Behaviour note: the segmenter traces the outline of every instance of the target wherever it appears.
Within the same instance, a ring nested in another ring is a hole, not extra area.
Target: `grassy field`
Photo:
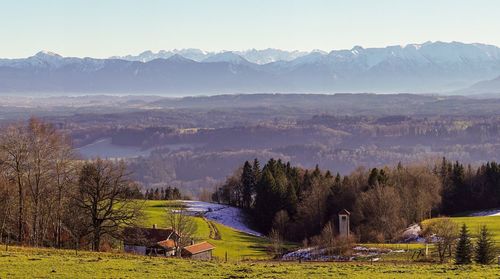
[[[413,264],[375,263],[296,263],[257,262],[247,261],[235,263],[192,261],[180,259],[147,257],[124,254],[81,252],[77,255],[71,250],[37,249],[31,248],[9,247],[9,251],[1,250],[0,255],[0,278],[397,278],[500,278],[500,267],[495,265],[487,266],[468,266]]]
[[[481,226],[486,225],[489,230],[492,234],[495,241],[498,247],[500,247],[500,216],[479,216],[475,217],[452,217],[450,218],[460,226],[464,223],[467,225],[472,236],[473,237],[477,236],[478,233]],[[423,222],[425,227],[425,223],[429,221],[427,220]],[[431,219],[434,220],[436,219]]]
[[[197,225],[196,237],[198,241],[208,241],[216,246],[214,252],[214,256],[223,259],[227,251],[228,260],[237,261],[250,258],[255,259],[269,259],[266,249],[269,245],[269,241],[264,238],[257,237],[240,232],[226,226],[219,224],[213,223],[219,232],[221,237],[220,240],[211,239],[209,225],[206,220],[200,217],[192,217]],[[162,201],[146,201],[144,205],[144,211],[145,217],[141,225],[147,227],[151,227],[154,223],[161,227],[167,227],[165,215],[166,210],[177,208],[182,205],[178,202]]]

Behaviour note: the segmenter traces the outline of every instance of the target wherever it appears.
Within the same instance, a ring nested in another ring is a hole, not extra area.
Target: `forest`
[[[476,167],[464,165],[457,161],[452,162],[445,158],[431,165],[415,164],[404,165],[400,163],[392,167],[366,169],[361,167],[347,175],[322,170],[317,166],[313,170],[293,166],[280,160],[271,159],[262,167],[257,159],[252,162],[247,161],[230,176],[211,196],[214,201],[244,208],[248,214],[255,227],[266,233],[278,234],[285,239],[293,241],[311,241],[326,228],[337,227],[338,221],[337,215],[343,208],[351,212],[351,223],[352,229],[359,241],[391,242],[397,240],[406,227],[432,217],[461,213],[469,211],[495,208],[500,206],[500,166],[495,162],[489,162]]]

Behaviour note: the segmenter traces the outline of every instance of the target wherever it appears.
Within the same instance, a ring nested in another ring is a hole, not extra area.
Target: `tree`
[[[286,232],[286,228],[288,224],[289,220],[289,217],[287,211],[283,210],[280,210],[280,211],[276,213],[273,222],[273,229],[281,235],[284,235]]]
[[[452,251],[452,246],[455,241],[457,237],[457,233],[458,229],[457,225],[451,219],[447,218],[440,218],[430,223],[426,229],[427,231],[427,235],[434,233],[436,236],[436,245],[438,252],[440,263],[443,263],[448,255],[451,255]]]
[[[321,232],[321,244],[326,248],[327,252],[329,255],[333,255],[336,251],[335,252],[336,241],[335,230],[334,226],[332,222],[328,222],[324,227]]]
[[[276,257],[280,255],[281,255],[283,248],[283,239],[281,234],[275,229],[271,229],[269,236],[271,243],[271,247],[272,251],[275,256]]]
[[[406,225],[401,216],[401,210],[402,204],[399,196],[395,188],[390,186],[384,186],[378,183],[369,190],[360,194],[360,196],[357,200],[355,210],[355,214],[359,216],[363,230],[367,231],[363,237],[364,240],[378,241],[382,241],[394,239],[398,234],[399,231]]]
[[[495,258],[495,244],[492,239],[491,234],[488,230],[486,226],[482,226],[480,230],[479,237],[478,237],[475,249],[475,262],[482,264],[491,264]]]
[[[246,209],[249,209],[252,203],[252,196],[254,191],[255,183],[255,178],[254,171],[252,167],[248,161],[247,160],[244,164],[242,173],[241,178],[242,192],[242,207]]]
[[[1,164],[2,167],[15,183],[17,188],[17,238],[18,242],[24,242],[25,209],[25,193],[26,191],[25,180],[27,169],[27,159],[29,154],[28,149],[28,143],[26,129],[23,124],[17,124],[8,127],[6,131],[2,135],[0,142],[0,152],[2,153]]]
[[[256,224],[262,231],[269,232],[271,227],[274,216],[281,208],[279,193],[277,184],[275,179],[272,173],[270,168],[265,167],[260,181],[257,185],[256,190],[256,194],[254,215]]]
[[[0,174],[0,242],[3,242],[3,237],[12,234],[11,230],[9,227],[12,218],[11,213],[14,208],[14,197],[11,193],[13,187],[12,183],[9,182],[7,178]]]
[[[51,221],[55,221],[56,233],[60,224],[63,199],[63,187],[68,187],[68,176],[70,171],[69,160],[73,159],[71,156],[71,147],[64,138],[51,124],[45,123],[35,118],[31,118],[28,123],[26,133],[27,131],[28,150],[26,174],[26,186],[27,184],[29,202],[27,208],[31,217],[30,232],[30,238],[32,245],[38,246],[45,238],[45,234]]]
[[[153,199],[155,200],[159,200],[160,198],[160,193],[159,188],[157,188],[154,190]]]
[[[178,188],[176,187],[175,187],[172,192],[172,198],[173,200],[177,200],[181,199],[181,194]]]
[[[472,261],[473,248],[468,229],[465,223],[464,223],[461,228],[458,242],[457,242],[455,254],[455,263],[458,264],[470,264]]]
[[[139,215],[142,204],[134,200],[127,197],[129,183],[127,174],[123,163],[116,164],[112,162],[98,159],[94,161],[85,163],[80,171],[76,193],[73,198],[75,204],[85,216],[86,226],[86,234],[92,235],[92,249],[97,252],[100,248],[101,240],[103,236],[107,236],[118,237],[120,228],[124,225],[133,225]]]
[[[180,256],[180,249],[185,246],[190,245],[192,239],[197,229],[197,226],[192,217],[188,215],[188,212],[183,208],[173,211],[167,212],[167,218],[166,220],[171,229],[175,231],[179,236],[179,237],[175,243],[176,254]]]
[[[58,140],[58,147],[54,153],[54,157],[53,168],[56,200],[54,209],[55,211],[54,219],[55,227],[55,246],[59,248],[62,246],[63,220],[65,215],[71,215],[68,210],[70,208],[69,203],[71,194],[74,192],[76,183],[77,169],[78,166],[74,160],[75,156],[69,141],[66,137],[61,136]]]
[[[172,200],[173,198],[173,191],[171,187],[169,186],[168,186],[165,191],[164,198],[166,200]]]

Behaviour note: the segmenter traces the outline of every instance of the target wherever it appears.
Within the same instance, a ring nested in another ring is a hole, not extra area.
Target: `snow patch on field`
[[[490,210],[478,212],[473,213],[468,216],[472,217],[487,216],[500,216],[500,209],[493,209],[495,210]]]
[[[224,225],[245,233],[257,236],[262,236],[262,234],[251,229],[245,224],[243,214],[241,209],[225,205],[211,203],[198,201],[182,201],[186,206],[186,210],[191,213],[202,214],[206,219],[211,220]]]

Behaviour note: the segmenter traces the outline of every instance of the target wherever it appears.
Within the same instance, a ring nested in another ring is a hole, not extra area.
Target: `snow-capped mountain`
[[[110,58],[115,59],[120,59],[134,61],[147,62],[156,59],[161,58],[165,59],[173,55],[178,54],[192,60],[199,62],[206,60],[211,61],[210,58],[215,56],[214,61],[219,59],[222,54],[233,53],[252,63],[260,65],[278,61],[290,61],[304,55],[308,54],[308,52],[296,51],[287,51],[268,48],[270,49],[258,50],[254,49],[242,51],[233,51],[211,52],[204,51],[197,49],[186,49],[166,51],[162,50],[156,53],[148,50],[138,55],[116,56]]]
[[[197,49],[181,49],[179,50],[175,49],[170,51],[162,50],[158,51],[160,52],[155,53],[149,50],[141,53],[137,55],[117,56],[110,57],[110,59],[118,59],[132,61],[148,62],[155,59],[166,59],[172,56],[177,54],[182,56],[191,60],[197,61],[199,62],[215,54],[215,53],[211,52],[207,52]]]
[[[5,92],[93,92],[189,94],[277,92],[302,92],[323,93],[346,92],[392,92],[427,93],[454,92],[462,88],[468,88],[481,81],[492,80],[500,76],[500,48],[491,45],[435,42],[402,46],[390,46],[383,48],[365,48],[358,46],[348,50],[335,50],[330,52],[314,51],[308,53],[279,51],[271,49],[259,51],[255,50],[240,52],[230,51],[214,53],[193,49],[153,52],[147,51],[136,57],[102,59],[65,57],[49,52],[40,52],[33,56],[23,59],[0,59],[0,93]]]
[[[229,51],[225,52],[222,52],[211,56],[203,60],[203,62],[207,63],[222,62],[226,62],[232,64],[251,64],[251,63],[241,56],[233,52]]]
[[[274,62],[281,61],[290,61],[302,56],[306,55],[310,52],[298,51],[286,51],[277,49],[267,48],[269,49],[258,50],[254,49],[243,51],[239,51],[233,52],[244,58],[248,61],[257,64],[261,65]]]

